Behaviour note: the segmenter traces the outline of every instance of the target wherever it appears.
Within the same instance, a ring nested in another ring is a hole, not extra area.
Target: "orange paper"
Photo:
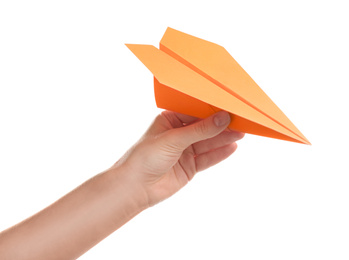
[[[304,136],[253,80],[226,50],[221,46],[170,28],[168,28],[160,42],[160,49],[150,45],[130,44],[125,44],[154,75],[155,98],[158,107],[197,117],[204,118],[220,110],[224,110],[230,113],[232,118],[229,128],[237,131],[306,144],[311,144]]]

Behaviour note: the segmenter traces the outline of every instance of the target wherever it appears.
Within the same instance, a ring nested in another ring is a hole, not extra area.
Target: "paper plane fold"
[[[222,46],[213,43],[170,28],[168,28],[160,42],[160,49],[150,45],[130,44],[125,44],[154,75],[154,90],[157,107],[197,117],[204,118],[220,110],[224,110],[230,113],[232,120],[229,126],[231,129],[247,133],[307,144],[311,144],[305,137],[263,91],[235,60]]]

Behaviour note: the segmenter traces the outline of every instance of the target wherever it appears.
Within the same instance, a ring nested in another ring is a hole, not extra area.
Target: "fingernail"
[[[217,127],[218,127],[229,124],[230,120],[230,116],[227,112],[223,111],[219,112],[214,116],[214,122]]]

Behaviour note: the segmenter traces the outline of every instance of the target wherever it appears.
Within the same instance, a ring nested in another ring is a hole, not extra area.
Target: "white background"
[[[239,149],[226,161],[197,175],[191,183],[170,199],[142,213],[85,254],[79,259],[332,259],[349,259],[349,210],[348,121],[349,19],[346,1],[96,1],[5,1],[0,1],[0,230],[15,224],[45,207],[87,179],[109,167],[139,138],[160,110],[155,106],[152,75],[124,45],[124,43],[140,43],[157,45],[168,26],[224,46],[251,76],[314,145],[310,146],[249,135],[239,142]]]

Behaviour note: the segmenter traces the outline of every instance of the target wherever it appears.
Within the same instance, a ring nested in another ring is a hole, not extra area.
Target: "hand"
[[[148,206],[152,206],[161,201],[171,196],[185,185],[193,178],[196,173],[216,164],[230,156],[236,150],[237,146],[235,142],[243,137],[244,133],[228,130],[226,129],[230,122],[230,117],[227,112],[221,111],[203,120],[173,112],[167,111],[163,111],[156,119],[144,135],[113,167],[117,167],[122,166],[127,168],[126,172],[133,175],[132,179],[139,183],[144,195],[145,202]]]

